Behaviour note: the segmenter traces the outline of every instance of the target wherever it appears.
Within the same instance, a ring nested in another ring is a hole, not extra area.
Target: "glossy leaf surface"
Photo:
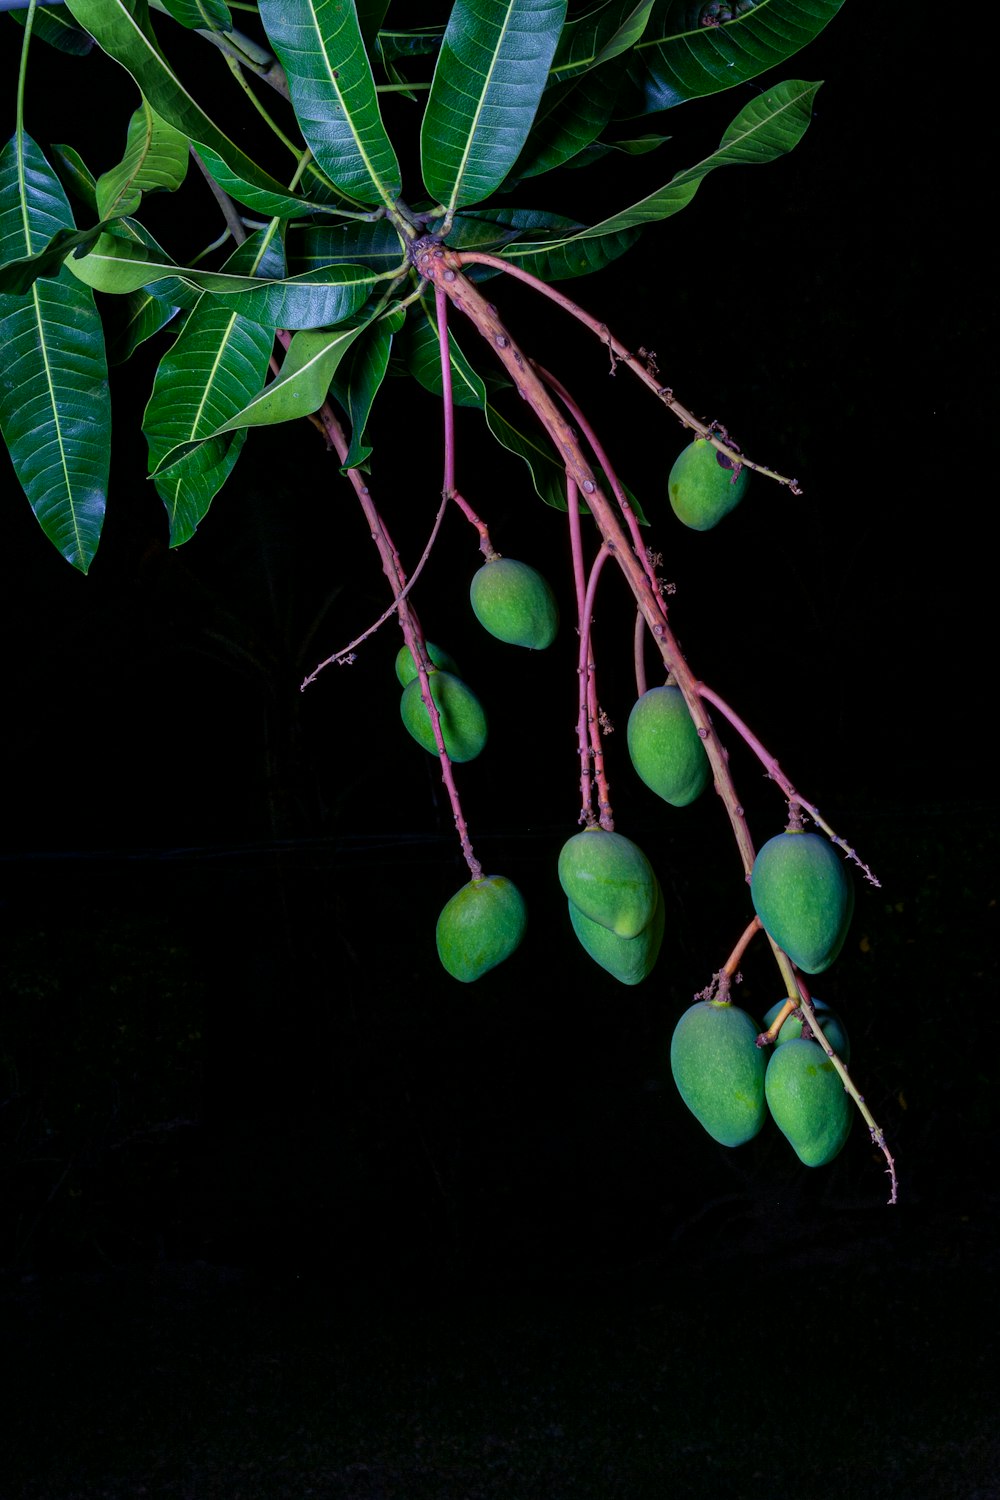
[[[64,270],[56,277],[37,281],[21,296],[0,295],[0,343],[4,352],[0,385],[0,426],[18,478],[45,533],[68,561],[85,573],[97,549],[105,511],[110,456],[111,418],[103,331],[92,293]],[[60,230],[74,228],[70,208],[60,183],[38,146],[27,135],[8,141],[0,155],[0,262],[31,254]]]
[[[180,187],[186,175],[189,157],[189,138],[158,117],[144,98],[129,123],[125,151],[121,162],[98,178],[96,190],[98,216],[103,222],[114,216],[132,214],[138,209],[144,192],[159,190],[173,191]]]

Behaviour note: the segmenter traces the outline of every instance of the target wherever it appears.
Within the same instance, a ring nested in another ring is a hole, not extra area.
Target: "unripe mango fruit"
[[[559,855],[558,874],[564,893],[583,915],[608,929],[620,938],[635,938],[652,920],[655,909],[658,885],[654,871],[642,851],[623,835],[593,827],[572,836],[564,845]]]
[[[739,1146],[757,1135],[766,1119],[765,1092],[766,1053],[755,1045],[760,1029],[751,1017],[730,1003],[697,1001],[682,1015],[673,1033],[670,1051],[671,1071],[683,1101],[707,1131],[720,1145]]]
[[[850,1060],[850,1043],[846,1028],[840,1016],[814,995],[812,1005],[817,1014],[821,1030],[832,1048],[846,1065]],[[779,1046],[802,1036],[803,1022],[797,1013],[793,1012],[783,1023],[775,1044]],[[763,1030],[768,1030],[784,1005],[785,1001],[780,1001],[768,1010],[763,1020]]]
[[[520,892],[510,880],[501,876],[489,876],[467,883],[447,902],[438,919],[436,930],[436,943],[441,963],[453,977],[462,982],[472,982],[511,955],[521,942],[526,927],[526,907]]]
[[[498,557],[483,565],[473,577],[470,587],[470,600],[474,613],[487,631],[502,641],[532,649],[544,649],[552,643],[557,632],[559,620],[558,604],[549,585],[542,575],[525,563],[506,557]]]
[[[657,881],[657,895],[652,918],[644,929],[633,938],[621,938],[606,927],[584,915],[572,901],[568,901],[570,920],[577,938],[596,963],[625,985],[635,985],[645,979],[653,969],[661,947],[664,930],[665,910],[662,892]]]
[[[853,911],[854,889],[843,861],[826,839],[817,834],[790,830],[771,838],[758,852],[752,870],[750,886],[754,908],[766,932],[803,972],[817,974],[828,968],[839,954],[847,933]]]
[[[436,669],[428,674],[431,695],[438,710],[446,750],[451,760],[461,763],[473,759],[482,751],[487,739],[487,725],[484,711],[477,697],[461,679],[445,671]],[[405,687],[401,698],[400,711],[404,724],[413,737],[432,754],[438,754],[429,714],[422,698],[419,677],[415,677]]]
[[[704,789],[710,777],[710,766],[705,748],[679,688],[672,684],[651,688],[639,698],[632,708],[627,725],[627,744],[635,771],[649,788],[674,806],[686,806],[697,798]]]
[[[768,1063],[765,1081],[766,1102],[773,1118],[805,1166],[816,1167],[825,1165],[837,1155],[847,1141],[852,1121],[852,1103],[834,1066],[817,1042],[799,1037],[775,1048]]]
[[[682,451],[672,466],[668,481],[669,499],[675,514],[689,528],[699,531],[710,530],[739,503],[745,493],[750,473],[745,467],[734,469],[712,444],[703,438],[697,438]]]
[[[404,644],[397,654],[395,661],[395,671],[400,684],[404,687],[418,675],[417,667],[409,647]],[[428,641],[425,645],[426,652],[433,665],[456,676],[460,676],[459,668],[448,652]]]

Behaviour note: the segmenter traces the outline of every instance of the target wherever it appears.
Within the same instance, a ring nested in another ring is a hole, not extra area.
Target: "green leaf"
[[[69,194],[77,198],[93,217],[97,218],[96,180],[76,149],[64,144],[55,144],[50,147],[51,162],[63,186]]]
[[[310,203],[291,193],[252,160],[214,124],[176,76],[161,53],[150,26],[145,0],[66,0],[69,8],[80,24],[92,32],[101,47],[131,74],[142,94],[159,116],[200,148],[208,165],[219,184],[240,202],[260,213],[287,218],[311,212]]]
[[[792,149],[807,129],[819,84],[793,80],[782,83],[753,99],[729,125],[717,150],[701,162],[676,174],[668,184],[625,210],[563,241],[561,245],[515,243],[501,252],[504,258],[514,260],[544,278],[558,279],[588,273],[622,253],[641,226],[672,216],[690,202],[703,178],[716,168],[738,164],[749,165],[770,161]]]
[[[389,364],[393,337],[402,328],[406,315],[403,309],[394,309],[365,331],[352,352],[349,371],[346,381],[337,371],[331,388],[349,415],[351,423],[351,443],[341,468],[342,474],[362,464],[372,452],[371,446],[364,443],[365,430],[375,398],[385,378]]]
[[[445,34],[421,128],[421,160],[424,185],[451,218],[457,208],[487,199],[510,172],[529,134],[543,92],[566,13],[566,0],[456,0]]]
[[[273,279],[181,267],[155,259],[151,251],[110,234],[103,234],[94,249],[81,259],[69,258],[66,263],[79,279],[99,291],[122,295],[171,275],[232,305],[230,309],[253,321],[273,328],[299,329],[335,325],[352,316],[360,308],[380,279],[378,274],[350,264],[331,266],[291,278]]]
[[[310,415],[324,404],[335,370],[366,324],[321,331],[309,330],[297,332],[292,339],[277,377],[257,391],[241,409],[216,429],[216,435],[243,427],[277,424]]]
[[[94,46],[94,38],[74,24],[62,5],[35,8],[32,30],[32,36],[69,55],[86,56]],[[27,15],[23,9],[9,12],[15,23],[23,27],[26,23]]]
[[[657,111],[737,85],[781,64],[812,41],[841,8],[844,0],[763,0],[722,25],[699,24],[699,16],[707,7],[679,0],[658,0],[644,35],[633,51],[630,72],[636,96],[628,111],[631,115]]]
[[[168,513],[171,546],[179,545],[191,537],[235,464],[244,438],[219,438],[205,442],[263,386],[274,343],[274,328],[254,322],[220,301],[203,295],[173,344],[160,363],[143,420],[150,474],[159,468],[166,454],[183,444],[194,444],[184,463],[154,480]],[[263,230],[236,249],[226,266],[239,273],[284,269],[279,256]]]
[[[654,7],[653,0],[606,0],[583,15],[567,22],[563,29],[552,65],[550,77],[551,84],[559,84],[587,73],[633,48],[643,35]]]
[[[103,332],[92,293],[64,270],[56,278],[36,281],[24,296],[0,295],[0,345],[5,353],[0,368],[0,429],[9,449],[15,472],[46,535],[68,561],[86,573],[97,549],[105,511],[108,479],[111,416]],[[62,229],[73,230],[71,210],[57,177],[37,145],[26,134],[7,143],[0,154],[0,263],[30,255]]]
[[[287,245],[291,263],[296,272],[315,269],[338,263],[348,263],[366,267],[382,274],[405,270],[406,258],[399,236],[388,219],[381,218],[370,222],[362,221],[333,226],[304,226],[288,236]]]
[[[228,33],[233,29],[232,17],[228,7],[223,0],[160,0],[162,7],[180,24],[187,28]]]
[[[261,0],[260,15],[270,40],[286,71],[298,123],[317,162],[341,191],[360,203],[393,206],[401,185],[398,162],[382,122],[373,76],[365,49],[353,0]]]
[[[546,90],[533,127],[511,175],[517,179],[531,177],[551,170],[576,157],[597,138],[611,120],[625,73],[626,58],[620,57],[595,70]]]
[[[96,185],[98,216],[103,222],[112,217],[132,214],[138,209],[144,192],[160,190],[173,191],[180,187],[186,175],[189,157],[189,139],[157,115],[143,98],[129,123],[124,155],[120,163],[102,174]]]
[[[0,292],[22,297],[37,279],[57,276],[69,252],[74,249],[88,248],[97,242],[102,232],[102,226],[98,225],[90,229],[81,231],[70,228],[59,229],[46,244],[33,254],[13,259],[0,266]]]
[[[164,327],[181,311],[188,311],[196,305],[201,294],[172,275],[121,297],[110,299],[105,311],[105,319],[108,361],[113,365],[124,363],[140,345]],[[116,222],[114,233],[126,237],[144,245],[161,261],[166,262],[168,257],[150,233],[136,221],[123,219]]]

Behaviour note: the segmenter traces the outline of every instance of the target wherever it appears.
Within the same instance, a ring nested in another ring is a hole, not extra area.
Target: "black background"
[[[26,1494],[453,1496],[712,1494],[1000,1495],[995,1408],[995,791],[989,710],[992,568],[988,277],[982,278],[975,126],[942,81],[954,74],[908,14],[855,1],[781,75],[826,79],[798,149],[770,166],[713,173],[688,208],[594,278],[563,286],[629,344],[655,350],[663,379],[699,415],[723,420],[750,455],[801,481],[802,498],[760,481],[716,533],[687,534],[671,519],[664,489],[682,430],[589,339],[516,285],[493,291],[514,336],[577,392],[648,514],[675,594],[671,618],[695,670],[731,702],[874,869],[843,955],[818,988],[848,1019],[856,1077],[898,1156],[901,1203],[886,1207],[886,1178],[860,1124],[833,1166],[810,1173],[772,1129],[736,1153],[714,1146],[676,1098],[665,1061],[674,1020],[724,960],[748,912],[739,864],[714,798],[681,812],[656,805],[626,764],[632,615],[624,588],[607,575],[594,624],[617,821],[652,857],[668,899],[667,940],[654,976],[630,991],[595,969],[573,942],[553,869],[576,818],[574,633],[530,659],[481,635],[466,601],[478,540],[453,516],[414,596],[426,633],[454,653],[490,713],[490,748],[458,777],[475,844],[487,867],[516,879],[532,912],[526,944],[507,964],[468,989],[447,978],[433,948],[435,914],[465,878],[434,766],[398,724],[392,625],[301,694],[303,674],[382,612],[387,591],[357,506],[310,426],[257,433],[193,542],[171,553],[137,429],[159,348],[112,373],[116,431],[107,532],[88,578],[71,571],[41,535],[9,468],[2,472],[7,693],[2,924],[9,993],[4,1110],[6,1314],[17,1329],[24,1441],[14,1471]],[[441,487],[440,415],[434,400],[399,383],[375,419],[371,487],[408,567],[420,556]],[[459,482],[503,551],[543,567],[566,600],[565,524],[459,413]],[[114,161],[124,119],[77,81],[113,69],[45,56],[52,91],[29,93],[27,126],[41,142],[71,140],[97,171]],[[708,152],[757,84],[677,112],[659,156],[593,179],[602,212]],[[780,827],[784,807],[749,755],[732,745],[734,770],[758,843]],[[766,955],[749,956],[738,1001],[759,1016],[777,997]],[[39,1395],[57,1364],[54,1410],[73,1414],[70,1439],[50,1445]],[[546,206],[573,213],[589,179],[565,180]],[[159,204],[161,235],[180,260],[190,245]],[[0,75],[11,121],[16,55],[0,51]]]

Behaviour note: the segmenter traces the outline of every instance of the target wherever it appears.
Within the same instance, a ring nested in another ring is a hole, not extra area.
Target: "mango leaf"
[[[610,141],[594,141],[576,156],[566,162],[567,169],[578,169],[589,165],[611,154],[618,153],[628,156],[646,155],[657,149],[672,137],[651,134],[640,137]]]
[[[318,164],[342,192],[360,202],[393,206],[401,185],[398,162],[382,122],[373,76],[365,49],[353,0],[261,0],[260,13],[266,32],[287,74],[298,124]]]
[[[158,470],[165,455],[183,444],[191,445],[186,461],[154,481],[168,513],[171,547],[190,539],[238,459],[244,435],[205,441],[263,385],[274,343],[274,330],[245,317],[219,300],[203,295],[169,351],[161,360],[143,420],[150,474]],[[279,249],[262,230],[239,247],[228,260],[227,267],[237,273],[280,272],[284,269]]]
[[[0,266],[0,292],[22,297],[37,279],[57,276],[69,252],[75,249],[87,249],[96,243],[103,231],[102,224],[82,231],[71,228],[61,228],[33,254],[13,259]]]
[[[532,129],[512,172],[511,177],[519,180],[549,171],[576,157],[601,134],[612,118],[625,72],[626,57],[619,57],[579,78],[573,78],[545,91]]]
[[[119,164],[102,174],[96,185],[98,216],[103,222],[112,217],[133,214],[139,207],[143,193],[159,189],[173,191],[180,187],[186,175],[189,157],[189,139],[158,116],[144,98],[129,122],[124,156]]]
[[[389,0],[356,0],[356,8],[361,35],[368,55],[372,56],[377,49],[378,35],[389,6]]]
[[[468,250],[496,251],[519,237],[537,241],[545,237],[557,242],[565,240],[567,235],[585,227],[577,221],[541,210],[503,207],[495,209],[473,209],[456,215],[448,239],[453,248]],[[477,269],[470,265],[466,274],[472,274]]]
[[[403,326],[406,315],[403,309],[395,308],[365,331],[352,352],[349,369],[346,378],[337,370],[331,388],[351,419],[351,439],[349,449],[341,467],[342,474],[360,465],[371,455],[372,447],[364,443],[365,430],[375,398],[385,378],[388,369],[393,338]]]
[[[309,225],[296,229],[294,235],[290,233],[286,242],[291,264],[296,272],[313,269],[339,263],[353,263],[387,275],[397,268],[401,271],[405,269],[406,258],[397,233],[388,219],[380,218],[371,222],[354,221],[341,225]]]
[[[24,296],[0,295],[0,344],[4,352],[0,376],[0,429],[9,449],[15,472],[45,533],[67,560],[86,573],[98,547],[107,496],[111,417],[103,331],[92,293],[64,270],[55,278],[36,281]],[[56,175],[36,144],[25,134],[8,141],[0,154],[0,262],[29,255],[61,229],[73,229],[70,207]]]
[[[677,173],[669,183],[629,208],[566,239],[560,244],[518,242],[505,248],[502,258],[514,260],[542,278],[559,279],[588,273],[621,254],[641,226],[672,216],[688,204],[705,176],[716,168],[738,164],[748,165],[770,161],[794,148],[810,123],[813,102],[820,84],[793,80],[782,83],[753,99],[735,118],[722,137],[719,148],[701,163]]]
[[[202,293],[180,281],[177,276],[171,276],[145,286],[137,291],[109,300],[105,310],[105,325],[108,361],[112,365],[124,363],[140,345],[168,324],[179,312],[188,311],[196,305]],[[116,222],[114,232],[144,245],[165,263],[169,258],[152,236],[138,221],[123,219]]]
[[[304,329],[337,324],[354,315],[380,280],[379,274],[350,264],[331,266],[291,278],[269,279],[182,267],[158,260],[144,247],[107,233],[102,235],[93,250],[79,260],[71,256],[66,262],[73,274],[96,290],[122,295],[171,275],[230,304],[230,310],[270,328]]]
[[[630,71],[633,94],[625,113],[632,115],[662,110],[739,84],[777,66],[811,42],[840,9],[844,0],[762,0],[731,20],[715,25],[698,24],[707,7],[682,0],[658,0],[644,35],[632,53]]]
[[[50,147],[51,163],[66,191],[78,199],[94,218],[97,219],[96,179],[89,169],[76,149],[66,144],[55,144]]]
[[[510,172],[531,130],[566,14],[566,0],[455,0],[439,55],[421,128],[421,163],[426,190],[443,206],[449,220],[456,209],[488,198]]]
[[[79,23],[94,34],[100,46],[132,75],[142,94],[159,116],[199,147],[216,181],[240,203],[269,216],[288,218],[311,212],[310,202],[290,192],[246,155],[206,114],[176,76],[159,48],[149,22],[146,0],[67,0],[68,7]]]
[[[160,0],[163,9],[167,11],[175,21],[187,28],[213,31],[230,32],[232,28],[232,17],[228,7],[223,0]]]
[[[74,23],[62,4],[36,8],[32,29],[32,38],[37,37],[49,45],[69,55],[83,56],[88,54],[94,46],[94,38]],[[26,23],[26,11],[13,9],[10,13],[15,23],[23,27]]]
[[[409,29],[380,28],[378,35],[378,53],[384,65],[388,68],[399,61],[433,55],[439,52],[445,31],[443,24]]]
[[[632,49],[643,35],[654,7],[654,0],[605,0],[584,15],[568,21],[562,31],[550,71],[550,86],[557,85],[585,74]]]

